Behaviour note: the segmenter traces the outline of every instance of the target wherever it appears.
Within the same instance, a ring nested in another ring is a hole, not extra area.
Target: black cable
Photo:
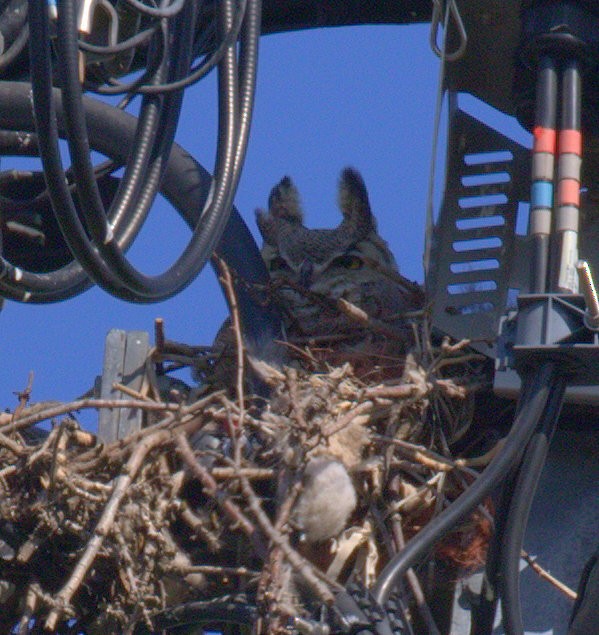
[[[237,150],[237,72],[235,47],[231,46],[219,67],[219,114],[220,130],[215,173],[214,195],[206,215],[206,222],[209,231],[195,231],[190,242],[178,260],[165,273],[150,277],[140,273],[127,261],[107,226],[105,216],[92,207],[93,197],[85,198],[84,207],[88,228],[95,240],[95,245],[111,271],[115,273],[122,285],[140,301],[158,301],[174,295],[190,282],[195,277],[206,261],[226,221],[232,201],[234,177],[234,161]],[[70,139],[72,151],[76,148],[77,154],[73,159],[75,169],[79,160],[82,164],[86,157],[82,149],[82,135],[73,133]],[[233,21],[233,0],[226,0],[221,6],[225,33]],[[71,231],[78,231],[77,219],[67,214]],[[69,77],[73,71],[74,60],[66,58],[63,65],[70,67]],[[80,195],[84,198],[91,194],[83,187]],[[88,272],[95,279],[99,273],[91,268]],[[74,111],[71,116],[73,122],[78,122],[78,114]],[[73,19],[71,14],[65,13],[63,20]],[[216,240],[212,235],[214,228],[219,230]],[[65,95],[65,106],[71,93],[70,89]],[[64,32],[61,37],[68,38],[70,33]],[[209,251],[205,245],[210,244]],[[64,0],[61,4],[69,4]]]
[[[169,21],[161,20],[151,40],[144,69],[135,79],[127,83],[123,83],[107,75],[104,66],[100,64],[93,67],[92,79],[87,80],[84,84],[85,90],[106,96],[128,94],[134,95],[141,94],[140,89],[145,86],[165,82],[164,77],[157,77],[168,60]],[[100,79],[106,85],[97,85]]]
[[[520,598],[520,573],[519,566],[523,541],[533,500],[546,460],[549,448],[557,423],[563,400],[565,381],[561,376],[555,381],[545,410],[532,437],[527,446],[516,481],[507,516],[505,530],[501,538],[502,542],[499,583],[504,628],[507,635],[523,635],[523,625]]]
[[[524,390],[525,399],[500,452],[491,462],[480,476],[459,498],[425,526],[385,567],[376,582],[372,592],[379,605],[384,605],[393,589],[409,568],[413,566],[430,551],[434,544],[466,517],[498,486],[520,456],[522,451],[532,434],[550,396],[558,377],[555,365],[550,362],[542,365],[536,372],[528,374],[523,378],[523,384],[531,384],[530,390]]]
[[[29,24],[25,21],[14,41],[10,45],[0,56],[0,72],[8,68],[24,50],[27,46],[29,35]]]
[[[90,157],[90,151],[78,75],[78,58],[76,46],[76,6],[69,0],[59,2],[58,40],[61,57],[60,67],[63,86],[63,101],[69,144],[79,195],[81,199],[87,228],[102,254],[102,245],[112,233],[111,226],[126,218],[129,229],[127,242],[133,239],[145,220],[158,189],[162,170],[173,140],[183,95],[174,94],[162,100],[147,98],[143,102],[139,128],[125,174],[107,217],[96,183]],[[188,1],[186,12],[176,22],[179,28],[172,38],[175,42],[171,56],[177,62],[173,64],[172,74],[180,73],[189,62],[191,41],[187,42],[181,28],[184,24],[188,31],[193,21],[193,3]],[[145,198],[145,204],[140,204],[141,197]],[[109,268],[114,270],[112,263],[108,261]],[[71,219],[74,229],[76,225],[75,219]]]
[[[491,635],[493,631],[499,597],[499,580],[502,556],[502,538],[508,523],[509,509],[512,499],[516,479],[521,462],[517,461],[515,466],[506,477],[503,482],[499,498],[494,515],[494,535],[489,546],[482,583],[477,605],[471,610],[471,626],[470,635]],[[521,393],[518,408],[526,399],[525,395]],[[522,390],[530,387],[527,383]]]
[[[68,246],[72,252],[80,254],[79,262],[86,271],[95,270],[99,273],[96,280],[106,289],[121,297],[133,300],[134,298],[120,282],[108,269],[91,246],[80,223],[65,181],[58,145],[58,135],[54,100],[52,92],[52,75],[48,18],[46,5],[35,0],[29,0],[28,9],[29,13],[30,37],[31,90],[33,98],[35,124],[45,176],[55,214]],[[87,280],[74,262],[50,277],[17,270],[6,261],[2,261],[2,278],[0,288],[6,296],[15,290],[25,302],[33,292],[45,294],[69,286],[79,286]],[[77,231],[71,231],[71,226],[64,221],[67,216],[75,219],[78,224]]]
[[[34,274],[28,272],[16,271],[8,262],[2,262],[6,276],[0,287],[6,295],[20,300],[39,301],[55,301],[63,297],[67,297],[87,287],[89,283],[76,264],[61,269],[50,273]],[[44,80],[51,72],[49,64],[49,55],[45,55],[48,40],[44,35],[48,33],[45,12],[38,12],[37,17],[38,21],[37,26],[42,26],[37,30],[42,33],[42,37],[31,38],[37,43],[32,45],[32,59],[36,70],[42,69],[43,73],[38,75],[38,93],[41,92],[43,108],[36,114],[36,118],[43,122],[42,129],[44,133],[46,149],[50,146],[49,163],[54,169],[60,165],[57,149],[57,138],[56,125],[52,124],[54,117],[51,111],[53,106],[48,96],[50,83]],[[242,124],[242,130],[239,136],[241,143],[237,144],[232,160],[236,167],[233,173],[229,175],[229,182],[234,183],[238,177],[239,173],[241,157],[245,151],[243,142],[247,137],[247,132],[243,133],[244,127],[246,131],[249,124],[249,116],[253,95],[253,84],[255,80],[255,69],[249,73],[245,65],[242,71],[242,83],[245,87],[241,102],[244,115],[240,118],[247,123]],[[255,60],[259,35],[259,15],[256,11],[260,4],[254,3],[254,16],[258,16],[253,22],[255,27],[243,30],[251,33],[249,41],[253,41],[253,52],[245,56],[247,60]],[[210,223],[214,226],[215,214],[202,213],[195,228],[205,228]],[[65,200],[69,197],[62,198],[68,193],[68,189],[58,187],[59,193],[55,198],[59,201]],[[233,72],[228,75],[227,80],[229,86],[233,85],[230,79],[236,76],[236,67],[229,65]],[[119,290],[121,297],[128,299],[139,301],[139,299],[126,294],[121,286]],[[63,179],[50,178],[51,183],[63,183]],[[220,220],[218,230],[222,233],[225,224]],[[249,99],[245,90],[249,85],[252,89]],[[228,103],[233,105],[236,110],[236,99],[229,99]],[[93,250],[88,256],[92,259],[98,255]],[[229,117],[229,125],[232,126],[235,117]],[[231,156],[235,144],[231,144]],[[106,136],[106,127],[101,133]],[[108,276],[108,272],[104,270],[102,274]],[[46,47],[39,45],[45,42]],[[111,290],[109,284],[104,285]],[[22,129],[28,126],[18,126]],[[228,199],[232,199],[231,192]],[[218,166],[220,157],[217,157]],[[242,65],[248,64],[246,60]],[[235,94],[229,91],[229,95]],[[39,64],[40,58],[43,63]]]
[[[477,603],[471,610],[471,624],[470,635],[492,635],[493,631],[499,598],[499,574],[501,563],[501,537],[506,528],[509,505],[511,500],[514,486],[515,474],[510,474],[506,478],[502,486],[501,492],[494,516],[494,535],[489,546],[486,561],[482,584]]]
[[[508,512],[518,468],[519,461],[515,461],[516,466],[508,473],[503,481],[499,495],[494,516],[494,536],[489,545],[482,584],[477,605],[471,610],[471,626],[470,635],[492,635],[499,596],[499,584],[498,580],[501,557],[501,537],[505,529]],[[520,396],[516,411],[514,416],[517,416],[523,404],[527,402],[530,397],[524,392],[531,389],[530,382],[522,384]]]
[[[269,276],[251,233],[237,212],[233,208],[215,251],[238,275],[234,276],[235,290],[239,305],[244,341],[253,355],[266,360],[274,340],[281,339],[280,317],[271,304],[266,289]],[[178,212],[191,230],[202,223],[201,213],[212,185],[212,176],[176,143],[168,160],[160,190],[165,198]],[[118,165],[124,163],[136,129],[136,118],[101,101],[85,97],[86,120],[93,149],[110,158]],[[91,282],[76,262],[72,266],[51,273],[37,274],[46,284],[44,292],[29,292],[18,285],[2,287],[2,295],[18,301],[24,301],[23,293],[30,293],[26,300],[33,303],[58,302],[80,293],[91,286]],[[28,131],[33,129],[29,83],[0,82],[0,105],[10,104],[10,108],[0,106],[0,127]],[[54,95],[59,126],[63,127],[60,93],[55,88]]]
[[[105,95],[116,95],[131,92],[142,94],[161,94],[186,88],[196,83],[205,77],[221,61],[226,50],[237,40],[243,23],[247,0],[239,0],[234,21],[214,52],[206,56],[202,62],[190,70],[187,76],[176,81],[156,84],[149,84],[139,81],[134,84],[124,84],[113,78],[104,80],[111,84],[107,86],[94,87],[94,92]]]
[[[233,187],[235,191],[240,178],[246,154],[253,112],[258,62],[258,48],[262,18],[262,0],[248,0],[245,12],[245,19],[240,48],[240,67],[241,71],[240,86],[240,105],[238,143],[234,160]]]
[[[147,43],[153,37],[160,25],[157,23],[149,27],[122,41],[112,45],[95,45],[87,42],[81,39],[78,40],[78,45],[81,50],[99,56],[103,55],[108,56],[116,55],[130,50]]]
[[[253,600],[244,596],[227,596],[208,600],[199,600],[190,602],[162,611],[152,617],[154,630],[150,631],[145,623],[141,622],[136,626],[134,631],[135,635],[146,635],[157,630],[164,632],[178,632],[181,627],[194,625],[209,624],[218,630],[226,626],[236,625],[249,626],[255,623],[259,616],[257,608]]]
[[[124,0],[128,5],[140,13],[147,16],[162,19],[171,18],[177,15],[182,10],[186,0],[174,0],[169,4],[157,8],[149,6],[138,0]]]

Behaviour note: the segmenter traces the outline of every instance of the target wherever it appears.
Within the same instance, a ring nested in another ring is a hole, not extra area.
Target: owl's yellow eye
[[[291,269],[283,258],[279,256],[272,259],[269,263],[269,269],[271,272],[286,271]]]
[[[361,269],[364,263],[361,258],[355,255],[346,254],[333,260],[332,265],[350,270],[356,270]]]

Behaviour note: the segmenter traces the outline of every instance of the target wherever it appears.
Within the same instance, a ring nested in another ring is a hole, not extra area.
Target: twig
[[[236,388],[238,401],[240,409],[239,427],[241,428],[243,424],[243,416],[245,409],[245,404],[243,383],[244,373],[244,350],[243,343],[237,298],[234,289],[233,280],[229,269],[224,260],[218,258],[218,262],[230,310],[232,327],[235,334],[237,371],[236,378]]]
[[[402,440],[381,435],[374,435],[374,438],[393,444],[403,455],[437,472],[448,472],[457,469],[463,470],[477,478],[479,473],[469,468],[470,461],[463,459],[452,460],[422,446],[413,444]]]
[[[357,417],[365,414],[371,411],[374,405],[372,401],[364,401],[348,412],[338,420],[331,423],[325,426],[322,431],[322,436],[326,438],[340,431],[352,423]]]
[[[217,483],[205,467],[198,462],[188,441],[185,436],[179,433],[176,437],[177,448],[182,458],[187,466],[194,475],[202,484],[206,493],[213,498],[234,523],[237,524],[252,541],[259,554],[264,557],[266,550],[254,526],[246,517],[237,505],[220,490]]]
[[[189,528],[195,532],[200,538],[206,542],[208,549],[212,552],[216,552],[221,548],[221,544],[217,536],[216,536],[204,526],[204,522],[183,502],[179,513],[183,522],[187,524]]]
[[[19,401],[19,403],[15,410],[13,415],[13,419],[18,418],[23,410],[26,406],[30,398],[33,384],[34,375],[33,370],[29,372],[27,387],[23,391],[15,393]]]
[[[82,556],[77,563],[69,579],[60,591],[56,597],[57,607],[52,610],[46,619],[45,627],[50,630],[54,630],[65,609],[69,604],[71,599],[83,581],[114,521],[115,516],[121,501],[148,453],[154,448],[170,438],[170,432],[161,430],[145,439],[136,447],[123,469],[122,473],[115,481],[113,492],[99,520]]]
[[[19,457],[27,453],[27,449],[15,441],[4,434],[0,432],[0,445],[4,446],[14,454]]]
[[[215,467],[211,469],[211,475],[216,479],[231,479],[238,478],[240,473],[248,479],[257,480],[261,480],[272,479],[275,473],[272,468],[261,468],[253,467],[237,469],[233,467]]]
[[[577,600],[577,593],[552,575],[538,564],[526,551],[522,550],[520,556],[524,559],[534,572],[538,574],[542,579],[546,580],[571,600]]]
[[[63,404],[58,404],[31,415],[20,418],[15,418],[12,423],[0,426],[0,431],[6,434],[21,429],[26,428],[36,423],[75,411],[86,409],[113,408],[139,408],[145,410],[169,412],[177,412],[180,408],[180,404],[168,403],[150,402],[138,400],[117,400],[103,399],[86,398]]]
[[[488,451],[481,456],[464,459],[456,459],[455,464],[460,467],[462,466],[469,467],[483,467],[487,465],[502,448],[506,440],[502,438]]]
[[[155,318],[154,324],[155,338],[155,345],[158,353],[162,353],[164,351],[165,341],[164,322],[163,318],[157,317],[159,318]]]
[[[401,330],[395,330],[389,327],[383,322],[372,317],[365,311],[359,307],[343,298],[339,298],[336,302],[336,306],[343,315],[372,332],[379,333],[390,339],[399,340],[405,340],[405,332]]]
[[[205,565],[194,565],[175,568],[174,570],[184,575],[191,573],[218,574],[226,576],[230,575],[234,575],[242,577],[256,577],[260,575],[259,571],[249,569],[245,567],[232,567]]]
[[[372,399],[384,398],[395,399],[421,398],[429,393],[432,389],[432,383],[425,383],[421,384],[410,384],[388,385],[381,385],[365,389],[364,394],[367,398]]]
[[[113,382],[112,389],[119,391],[135,399],[140,401],[147,402],[160,403],[155,400],[142,393],[127,386],[118,382]]]
[[[24,610],[18,628],[18,635],[27,635],[31,620],[35,612],[38,602],[38,597],[33,588],[31,586],[27,591]]]

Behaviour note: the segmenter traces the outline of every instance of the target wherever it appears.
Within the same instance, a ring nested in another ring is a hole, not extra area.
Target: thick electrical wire
[[[507,635],[522,635],[524,631],[520,598],[520,563],[523,541],[533,500],[546,460],[561,408],[565,389],[565,380],[560,377],[554,384],[546,409],[526,449],[517,477],[509,505],[509,509],[498,510],[498,514],[505,513],[506,517],[504,532],[496,537],[502,544],[499,560],[500,567],[499,584],[504,629]]]
[[[237,169],[233,170],[232,177],[228,178],[230,182],[236,182],[238,180],[240,157],[244,154],[245,150],[241,150],[244,146],[244,138],[247,142],[247,132],[242,132],[249,127],[243,123],[248,118],[240,118],[241,122],[239,136],[239,141],[235,147],[235,150],[229,152],[233,166],[237,165]],[[137,301],[153,301],[154,298],[150,299],[146,298],[141,299],[138,297],[131,298],[137,294],[127,292],[127,285],[120,284],[120,285],[113,285],[112,280],[108,283],[110,286],[109,290],[114,293],[115,287],[116,286],[118,295],[127,299],[134,299]],[[253,98],[253,94],[249,101],[246,96],[245,99],[242,95],[241,101],[243,105],[241,110],[245,113],[251,112],[251,108],[247,108],[247,103],[251,103]],[[78,240],[82,243],[86,250],[94,252],[93,246],[88,242],[85,246],[85,240],[87,237],[80,236]],[[252,78],[252,82],[255,81],[255,70],[250,73],[241,73],[242,77],[242,86],[248,85],[248,81],[244,83],[243,78],[245,76]],[[30,291],[44,293],[43,285],[34,284],[34,288],[29,290]],[[251,32],[251,39],[256,43],[259,32],[256,28],[252,34]],[[247,42],[248,38],[246,36],[246,48],[242,46],[242,50],[257,50],[257,46],[248,46]],[[13,275],[13,277],[9,282],[13,285],[20,281],[15,280]],[[93,261],[94,255],[87,254],[88,259]],[[101,275],[105,276],[107,272],[100,269]],[[256,15],[255,9],[253,12],[247,15]],[[250,55],[249,59],[255,58],[255,55]],[[230,196],[229,207],[232,200],[232,196]],[[253,22],[257,22],[259,27],[259,20]],[[222,231],[223,224],[220,223]],[[245,92],[245,88],[243,88],[244,94]],[[79,231],[83,228],[79,227]],[[36,284],[39,280],[35,280]],[[20,291],[20,285],[18,285]]]
[[[75,217],[76,211],[66,183],[58,149],[58,134],[52,90],[52,74],[50,50],[50,37],[46,4],[33,0],[29,0],[30,50],[31,67],[35,70],[31,74],[31,89],[34,101],[34,118],[42,162],[47,183],[53,185],[48,189],[56,217],[71,252],[82,251],[82,245],[77,243],[79,236],[69,232],[68,226],[63,223],[63,213],[68,207]],[[0,290],[7,298],[18,294],[20,300],[27,301],[33,292],[50,293],[58,288],[78,287],[87,282],[87,277],[74,262],[51,275],[36,274],[21,271],[2,259],[2,278],[0,282]],[[117,289],[119,282],[105,266],[96,253],[90,250],[87,261],[79,263],[88,269],[94,266],[102,273],[102,281],[106,288]],[[82,227],[79,235],[85,235]]]
[[[51,274],[32,274],[34,283],[33,288],[23,286],[22,282],[30,282],[27,272],[19,272],[19,280],[9,279],[10,285],[3,285],[4,294],[19,300],[26,300],[39,302],[56,301],[65,297],[70,297],[69,284],[71,291],[89,286],[84,275],[82,285],[81,272],[75,262],[73,266],[80,278],[76,280],[66,274],[74,272],[68,267]],[[241,107],[239,141],[234,161],[235,169],[235,182],[239,179],[240,166],[243,162],[244,146],[247,141],[247,133],[251,116],[251,108],[252,100],[248,96],[245,88],[255,82],[255,66],[253,72],[248,72],[244,61],[241,76],[241,84],[245,96],[241,100]],[[248,20],[248,26],[244,29],[246,45],[242,46],[243,54],[249,61],[249,67],[254,66],[257,52],[257,28],[260,23],[260,12],[255,10],[248,15],[254,16],[252,20]],[[20,112],[21,120],[12,122],[17,128],[28,129],[24,122],[26,113]],[[51,121],[53,117],[48,117],[46,121]],[[8,101],[15,102],[9,96]],[[64,291],[60,288],[66,285]],[[10,114],[16,113],[7,113],[10,120]],[[24,279],[21,274],[26,274]]]
[[[268,277],[264,264],[251,233],[234,207],[215,251],[234,270],[244,272],[244,280],[259,287],[250,289],[243,282],[235,283],[243,325],[244,338],[252,351],[261,351],[273,340],[281,337],[278,319],[265,294],[257,293],[258,289],[265,288]],[[212,183],[212,176],[176,143],[168,160],[161,187],[162,196],[176,209],[191,230],[198,225],[199,217]],[[127,151],[135,135],[136,121],[134,117],[103,102],[85,97],[84,101],[92,146],[95,151],[111,158],[116,169],[127,160]],[[10,104],[11,108],[0,108],[0,127],[17,129],[10,144],[18,155],[28,152],[33,143],[17,144],[14,137],[35,137],[29,132],[34,128],[30,103],[30,84],[14,82],[0,82],[0,104]],[[32,292],[27,301],[33,303],[47,303],[65,300],[88,288],[92,283],[75,262],[72,267],[84,278],[79,287],[75,276],[66,282],[73,287],[55,285],[44,292]],[[55,88],[54,93],[59,126],[62,120],[61,99]],[[23,302],[22,289],[14,288],[5,296]],[[50,282],[56,277],[52,274],[42,274]],[[109,171],[108,161],[102,166]]]
[[[97,274],[95,280],[108,291],[124,299],[135,301],[135,297],[108,268],[90,243],[80,222],[66,183],[58,146],[58,135],[52,88],[52,72],[49,45],[49,30],[46,6],[32,1],[29,7],[30,25],[32,36],[30,40],[30,53],[32,72],[32,89],[34,100],[34,113],[42,162],[53,207],[60,227],[71,251],[77,254],[80,263],[86,271],[94,270]],[[14,268],[4,261],[4,276],[0,288],[8,298],[17,294],[22,301],[30,301],[32,293],[54,297],[61,296],[61,290],[82,290],[88,286],[87,277],[75,262],[49,274],[35,274]],[[75,227],[68,223],[66,219],[74,221]],[[115,223],[116,236],[120,228]]]
[[[428,554],[436,542],[468,515],[492,492],[499,487],[503,479],[520,459],[523,447],[527,444],[536,427],[538,421],[544,411],[552,391],[558,381],[558,371],[553,363],[545,363],[537,371],[528,373],[523,379],[524,388],[521,407],[501,451],[491,462],[480,476],[459,498],[425,526],[385,567],[377,580],[373,589],[374,598],[381,605],[385,604],[390,594],[409,568],[415,565]]]
[[[109,75],[102,64],[95,65],[90,74],[91,78],[85,81],[84,88],[88,91],[108,96],[113,95],[137,95],[144,86],[161,83],[165,80],[160,74],[168,62],[169,40],[169,21],[163,20],[157,23],[155,32],[150,40],[146,62],[142,72],[130,82],[121,82]],[[98,81],[104,82],[104,85],[98,85]]]
[[[0,72],[8,68],[26,48],[29,36],[29,27],[27,22],[25,21],[15,39],[10,45],[0,56]]]
[[[78,62],[76,43],[76,9],[73,2],[66,0],[59,3],[58,39],[61,56],[60,68],[63,88],[63,102],[70,153],[87,228],[96,244],[101,246],[113,232],[96,184],[93,167],[90,158],[90,149],[81,92],[77,74]],[[111,207],[112,225],[122,218],[134,219],[133,227],[140,228],[148,213],[152,200],[157,192],[162,169],[173,140],[181,104],[182,95],[173,95],[164,99],[146,99],[144,104],[151,109],[151,122],[141,128],[143,113],[140,119],[141,132],[137,136],[124,177]],[[182,32],[176,30],[172,37],[175,45],[169,56],[177,60],[175,74],[190,61],[190,47]],[[188,10],[193,9],[193,3],[189,2],[187,12],[177,24],[194,21]],[[139,205],[142,197],[148,201],[149,205]],[[164,73],[169,58],[164,58]],[[76,229],[76,219],[71,219],[73,228]],[[187,33],[191,32],[187,23]]]
[[[500,566],[501,550],[501,541],[498,537],[502,535],[505,530],[507,521],[506,513],[511,499],[515,475],[511,473],[504,479],[499,497],[499,501],[494,516],[494,538],[490,543],[487,554],[484,573],[478,600],[471,609],[471,622],[470,635],[492,635],[494,629],[499,597],[498,579]]]
[[[470,635],[492,635],[494,629],[495,619],[500,593],[501,580],[505,557],[504,538],[509,532],[517,528],[512,526],[513,521],[520,523],[521,519],[513,518],[510,512],[510,507],[513,503],[516,490],[516,482],[522,470],[527,470],[526,466],[530,458],[528,449],[536,443],[543,442],[543,437],[550,439],[553,433],[552,429],[546,434],[547,427],[555,426],[563,394],[564,383],[561,377],[557,378],[555,391],[551,395],[545,411],[525,451],[523,459],[504,480],[495,513],[494,536],[489,547],[481,589],[477,604],[472,610],[472,618]],[[518,550],[518,564],[520,560],[520,554]]]
[[[47,14],[43,5],[29,7],[30,23],[33,36],[30,40],[30,55],[32,62],[32,90],[36,104],[35,113],[38,141],[51,198],[59,224],[71,251],[84,251],[83,246],[91,247],[81,226],[78,232],[69,232],[69,227],[63,223],[65,211],[77,219],[77,214],[63,173],[58,146],[58,137],[52,92],[51,71]],[[2,261],[4,277],[0,284],[0,289],[5,296],[22,301],[30,301],[35,294],[38,301],[53,301],[80,292],[89,286],[87,276],[75,262],[49,274],[30,273],[13,267],[10,263]],[[132,301],[136,299],[105,266],[93,248],[89,248],[82,258],[85,264],[96,267],[100,274],[103,286],[114,294]],[[115,232],[118,237],[122,229],[122,221],[115,222]]]
[[[78,46],[82,51],[99,56],[111,56],[130,51],[147,43],[161,26],[158,22],[153,25],[122,41],[112,45],[97,45],[89,43],[81,39],[78,40]]]
[[[71,127],[68,138],[87,227],[102,257],[124,286],[141,300],[151,301],[162,300],[177,292],[192,280],[200,269],[195,269],[193,258],[189,258],[190,248],[186,249],[176,263],[166,272],[158,276],[149,277],[139,272],[126,260],[115,239],[105,213],[94,181],[89,158],[89,146],[86,133],[80,92],[73,77],[77,66],[77,58],[72,46],[75,35],[76,15],[69,0],[63,0],[59,5],[59,34],[64,53],[61,66],[65,83],[63,94],[67,127]],[[228,126],[224,139],[231,155],[235,142],[236,111],[233,106],[220,113]],[[230,72],[231,61],[227,59],[228,65],[223,71],[227,79],[222,102],[234,104],[237,97],[235,92],[236,69]],[[232,2],[225,2],[224,10],[231,12]],[[72,218],[73,228],[76,228],[76,219]]]

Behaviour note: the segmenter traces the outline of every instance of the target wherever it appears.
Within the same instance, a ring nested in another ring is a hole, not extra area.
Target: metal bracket
[[[145,365],[149,349],[149,334],[144,331],[126,331],[114,329],[108,333],[106,338],[103,370],[100,388],[100,399],[130,399],[129,396],[114,388],[114,383],[120,383],[136,391],[141,390],[145,373]],[[123,408],[111,409],[104,408],[100,411],[99,418],[98,436],[107,443],[123,438],[141,429],[142,425],[142,412],[138,409]]]
[[[476,349],[489,356],[495,356],[495,343],[500,318],[507,306],[509,289],[528,290],[529,268],[525,263],[526,244],[523,237],[515,235],[520,204],[528,201],[530,184],[529,150],[458,108],[456,95],[450,95],[449,133],[445,188],[442,206],[433,233],[430,270],[427,279],[427,291],[432,303],[432,326],[457,339],[469,338]]]

